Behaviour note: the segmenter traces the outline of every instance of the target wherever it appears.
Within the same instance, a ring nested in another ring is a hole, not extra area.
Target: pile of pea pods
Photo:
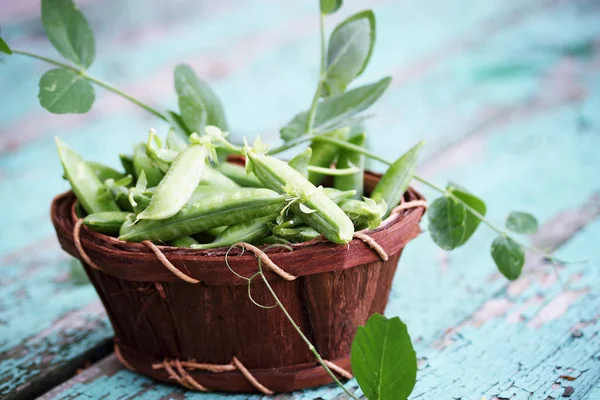
[[[407,188],[415,168],[413,160],[421,145],[416,146],[390,166],[368,198],[363,196],[364,155],[324,142],[316,142],[288,162],[267,154],[269,148],[258,140],[251,146],[236,147],[227,141],[224,134],[216,127],[208,126],[203,135],[192,134],[186,142],[172,130],[163,142],[152,129],[147,142],[138,144],[130,155],[120,155],[123,172],[99,163],[86,161],[58,137],[56,142],[65,177],[69,182],[77,199],[77,207],[85,225],[91,230],[132,242],[150,241],[171,246],[204,249],[228,247],[240,241],[256,245],[301,243],[322,236],[334,243],[345,244],[352,240],[355,231],[377,228],[399,202]],[[218,160],[217,151],[245,155],[246,166]],[[365,143],[365,133],[348,136],[348,129],[331,133],[357,146]],[[332,187],[321,186],[326,175],[333,175]]]

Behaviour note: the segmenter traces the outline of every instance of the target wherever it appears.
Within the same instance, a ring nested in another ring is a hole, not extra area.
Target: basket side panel
[[[386,305],[393,276],[400,254],[392,255],[387,262],[375,262],[363,265],[350,269],[330,272],[308,276],[302,278],[303,285],[302,296],[309,317],[316,348],[322,356],[328,359],[336,359],[347,357],[350,353],[351,345],[358,326],[363,325],[373,312],[382,312]]]
[[[249,299],[247,286],[217,286],[193,285],[183,282],[161,282],[165,295],[164,299],[153,283],[122,280],[92,269],[86,266],[114,327],[118,343],[128,348],[134,353],[139,353],[156,361],[166,358],[191,359],[206,363],[228,364],[235,354],[249,369],[281,367],[315,362],[312,354],[279,308],[264,309],[257,306]],[[298,297],[300,282],[290,282],[278,281],[270,284],[294,320],[301,324],[301,328],[306,332],[304,309]],[[256,279],[251,286],[253,299],[260,304],[269,305],[275,304],[264,283]]]
[[[400,258],[402,254],[402,249],[398,253],[390,257],[381,270],[377,284],[377,293],[373,300],[369,314],[369,316],[375,313],[383,314],[387,305],[394,278]]]

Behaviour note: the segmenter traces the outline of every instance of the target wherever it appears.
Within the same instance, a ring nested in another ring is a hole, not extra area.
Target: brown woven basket
[[[330,383],[330,377],[315,361],[314,357],[280,309],[260,309],[249,300],[247,282],[235,276],[225,265],[225,249],[197,250],[158,246],[170,262],[184,273],[201,281],[198,285],[184,282],[164,266],[150,249],[142,244],[125,242],[83,228],[80,233],[81,244],[88,256],[101,270],[82,262],[106,309],[115,331],[116,354],[127,367],[165,382],[178,382],[189,388],[238,392],[255,392],[267,388],[275,392],[285,392]],[[290,314],[322,356],[350,372],[350,349],[357,327],[365,323],[371,314],[384,312],[399,257],[405,245],[420,233],[419,223],[425,208],[417,207],[394,213],[376,230],[367,232],[390,256],[386,262],[362,240],[354,239],[347,245],[337,245],[319,239],[293,246],[293,252],[275,248],[266,253],[279,267],[299,278],[288,282],[270,271],[265,271],[268,280]],[[50,215],[62,248],[72,256],[82,259],[74,243],[75,197],[71,191],[54,198]],[[252,253],[241,254],[240,248],[229,253],[229,263],[237,273],[249,277],[257,271],[257,260]],[[257,279],[252,282],[252,297],[261,304],[270,305],[274,303],[264,283]],[[365,191],[370,192],[381,176],[371,173],[365,173]],[[190,361],[224,366],[217,372],[195,367]],[[405,195],[404,202],[424,199],[411,188]]]

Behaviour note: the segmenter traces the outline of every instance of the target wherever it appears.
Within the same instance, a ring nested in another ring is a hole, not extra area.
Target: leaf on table
[[[336,27],[332,33],[328,43],[326,72],[322,95],[325,97],[343,92],[350,83],[364,71],[372,53],[375,41],[375,18],[371,9],[351,16]]]
[[[10,48],[4,40],[0,37],[0,52],[2,52],[9,55],[12,55],[12,52]]]
[[[221,101],[207,83],[198,78],[190,66],[184,64],[180,64],[175,68],[174,75],[175,88],[178,95],[178,99],[181,117],[188,131],[203,134],[205,126],[210,125],[216,126],[223,131],[227,131],[228,127]]]
[[[358,87],[343,93],[340,93],[327,98],[318,103],[316,113],[313,129],[318,132],[328,129],[343,121],[353,118],[376,102],[388,87],[391,81],[391,77],[387,77],[377,82]],[[280,130],[280,136],[285,142],[296,138],[302,136],[305,132],[307,117],[307,112],[302,112],[294,117],[289,123]]]
[[[533,234],[537,232],[538,226],[538,222],[536,218],[530,213],[524,212],[512,211],[508,216],[505,222],[506,228],[514,232],[524,234]]]
[[[41,11],[41,16],[44,29],[50,41],[61,55],[83,68],[88,68],[92,63],[95,57],[95,42],[93,33],[87,21],[84,16],[77,7],[72,0],[42,0]]]
[[[340,8],[342,4],[342,0],[320,0],[320,5],[321,13],[324,14],[331,14],[335,12]]]
[[[492,242],[491,251],[491,255],[500,272],[509,280],[515,280],[521,275],[525,260],[525,255],[522,247],[512,239],[506,236],[499,236]]]
[[[363,327],[359,327],[352,345],[351,356],[351,363],[353,372],[362,390],[369,400],[404,400],[410,395],[416,383],[417,365],[417,360],[406,325],[397,317],[389,319],[379,314],[373,314]]]
[[[89,111],[95,99],[94,88],[90,83],[78,74],[69,70],[59,68],[48,71],[40,78],[38,98],[41,105],[50,112],[57,114],[73,113],[80,114]]]
[[[483,216],[486,216],[487,208],[485,202],[479,198],[464,189],[458,187],[451,183],[448,187],[448,190],[456,197],[461,200],[474,209]],[[466,243],[476,230],[480,224],[481,220],[470,211],[466,209],[465,233],[460,245]]]
[[[431,204],[427,212],[429,223],[428,229],[431,237],[438,246],[445,250],[452,250],[462,244],[465,235],[467,214],[464,206],[450,197],[445,196],[437,199]]]

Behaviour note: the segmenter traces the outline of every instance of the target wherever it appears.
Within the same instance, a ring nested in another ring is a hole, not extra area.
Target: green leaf
[[[491,251],[492,258],[500,271],[508,280],[515,280],[521,275],[525,260],[525,255],[521,246],[509,237],[503,236],[499,236],[492,242]]]
[[[0,51],[9,55],[12,55],[12,52],[10,48],[4,40],[0,37]]]
[[[414,175],[420,151],[424,144],[424,141],[421,141],[395,161],[388,169],[382,177],[371,194],[371,198],[376,201],[384,200],[388,207],[388,209],[383,218],[388,216],[393,208],[400,203],[402,197],[406,191]]]
[[[531,214],[526,212],[522,212],[512,211],[508,216],[505,223],[506,228],[514,232],[524,234],[533,234],[537,232],[538,226],[538,222],[536,218]]]
[[[38,98],[41,106],[53,113],[58,114],[74,113],[79,114],[89,111],[95,99],[94,88],[89,82],[79,75],[69,70],[59,68],[48,71],[40,78]]]
[[[474,209],[483,216],[486,216],[487,208],[485,202],[464,189],[458,187],[452,183],[448,186],[448,190],[456,197],[461,200]],[[465,233],[460,245],[466,243],[476,230],[480,224],[481,220],[472,213],[471,211],[467,210],[465,225]]]
[[[95,57],[95,43],[93,33],[84,16],[75,5],[72,0],[42,0],[41,11],[42,22],[45,31],[50,41],[61,55],[83,68],[88,68],[92,63]]]
[[[356,88],[340,94],[334,95],[323,100],[318,104],[315,118],[314,129],[317,132],[322,132],[331,131],[333,127],[339,127],[340,122],[351,119],[361,112],[365,110],[378,100],[387,88],[392,80],[389,76],[377,82],[362,86]],[[280,131],[280,135],[284,142],[303,136],[306,125],[307,111],[297,115],[285,126]]]
[[[397,317],[389,319],[379,314],[375,314],[369,318],[364,327],[359,327],[352,345],[351,356],[351,364],[353,372],[362,390],[369,400],[404,400],[410,395],[416,383],[417,365],[417,359],[405,324]]]
[[[437,199],[432,203],[428,210],[429,228],[430,235],[435,243],[444,250],[452,250],[462,244],[465,235],[467,214],[464,206],[451,198],[445,196]]]
[[[337,26],[332,33],[328,46],[326,77],[324,83],[324,90],[323,95],[326,96],[343,92],[350,83],[364,71],[372,53],[375,41],[375,18],[372,10],[367,10],[354,15],[350,17]]]
[[[180,64],[175,68],[174,75],[175,86],[178,97],[181,116],[183,121],[190,132],[204,133],[204,127],[207,125],[213,125],[219,127],[222,131],[227,131],[228,127],[222,105],[218,97],[206,82],[198,78],[190,66],[184,64]]]
[[[331,14],[335,12],[340,8],[342,4],[342,0],[320,0],[320,5],[321,13],[324,14]]]

